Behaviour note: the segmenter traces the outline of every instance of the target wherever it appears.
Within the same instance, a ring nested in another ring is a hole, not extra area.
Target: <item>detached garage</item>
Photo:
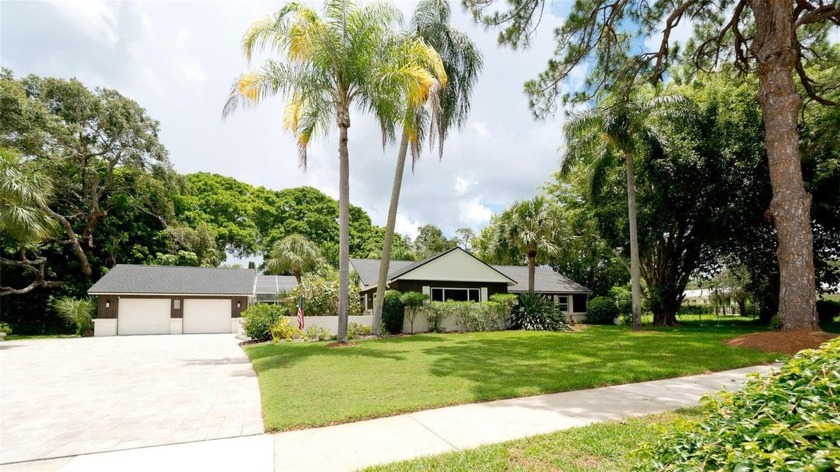
[[[95,321],[95,336],[161,334],[233,333],[238,330],[241,313],[247,308],[254,298],[256,272],[252,269],[203,268],[195,267],[123,265],[116,265],[87,292],[98,299],[98,315]]]

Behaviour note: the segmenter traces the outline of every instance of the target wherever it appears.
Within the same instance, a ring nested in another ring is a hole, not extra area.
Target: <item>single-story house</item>
[[[128,265],[118,263],[88,290],[88,294],[98,298],[98,315],[95,321],[95,336],[147,334],[234,333],[238,331],[241,312],[254,302],[256,274],[254,269],[207,268],[196,267]]]
[[[488,265],[458,246],[420,261],[390,261],[387,288],[402,291],[415,291],[427,294],[432,301],[486,301],[495,293],[526,293],[528,289],[528,266]],[[579,320],[585,317],[587,298],[592,291],[547,267],[537,267],[535,277],[535,291],[551,298],[563,312],[574,316]],[[380,259],[351,259],[351,269],[358,274],[362,302],[366,310],[372,310],[379,270]]]

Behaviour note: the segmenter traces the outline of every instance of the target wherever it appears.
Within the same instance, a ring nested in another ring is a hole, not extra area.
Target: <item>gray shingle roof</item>
[[[88,290],[88,294],[106,294],[110,293],[131,294],[228,295],[253,295],[256,273],[254,269],[206,268],[196,267],[129,265],[119,264],[114,267]]]
[[[361,282],[365,287],[376,283],[378,278],[380,262],[380,259],[351,259],[351,264],[354,270],[359,274]],[[389,266],[389,280],[396,273],[407,267],[415,264],[415,261],[391,260]]]
[[[592,293],[589,289],[556,272],[549,267],[536,267],[535,274],[535,292],[550,293]],[[493,267],[518,283],[508,288],[509,292],[528,292],[528,266],[493,265]]]

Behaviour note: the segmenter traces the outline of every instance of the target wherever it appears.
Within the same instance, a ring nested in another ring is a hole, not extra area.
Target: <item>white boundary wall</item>
[[[333,335],[337,335],[338,325],[338,316],[304,316],[304,331],[313,326],[325,329]],[[348,325],[351,323],[356,323],[365,326],[371,326],[373,315],[366,315],[362,316],[348,316]],[[284,319],[288,320],[291,326],[296,327],[298,326],[296,316],[285,316]]]

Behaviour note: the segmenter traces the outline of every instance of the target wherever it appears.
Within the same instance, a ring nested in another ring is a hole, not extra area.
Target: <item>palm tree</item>
[[[330,0],[325,3],[323,17],[313,10],[296,2],[289,3],[272,16],[257,22],[247,31],[243,39],[243,49],[248,63],[256,51],[267,50],[281,54],[282,60],[267,59],[260,68],[244,73],[235,81],[223,113],[225,117],[241,106],[254,106],[264,98],[280,94],[289,98],[283,125],[297,137],[300,164],[305,169],[307,161],[307,149],[312,138],[325,131],[334,123],[339,129],[339,304],[338,342],[346,342],[349,274],[349,169],[348,132],[352,107],[373,112],[380,120],[385,138],[393,134],[393,127],[399,116],[399,96],[408,95],[417,100],[441,84],[438,79],[443,73],[440,57],[433,49],[418,41],[408,41],[391,33],[391,25],[400,18],[398,10],[386,3],[372,3],[360,8],[348,0]]]
[[[640,260],[637,227],[636,193],[634,171],[634,159],[640,148],[646,145],[663,146],[662,138],[654,123],[654,118],[683,116],[688,109],[684,98],[676,96],[664,96],[645,101],[634,100],[630,98],[606,100],[600,107],[575,113],[565,126],[566,149],[561,172],[568,173],[573,166],[578,164],[587,166],[590,178],[590,188],[593,193],[602,185],[607,171],[614,163],[616,156],[624,160],[626,174],[631,261],[630,265],[633,331],[641,330],[641,303]]]
[[[375,299],[372,332],[377,333],[379,329],[390,261],[401,187],[409,147],[412,154],[412,170],[420,154],[425,130],[429,135],[431,145],[437,139],[439,155],[442,157],[444,143],[450,130],[464,125],[470,110],[470,95],[483,65],[481,53],[469,37],[450,24],[451,12],[448,0],[421,0],[415,10],[411,23],[410,32],[437,50],[443,61],[447,84],[425,102],[408,107],[403,122],[403,130],[398,152],[382,252]]]
[[[294,233],[274,243],[270,252],[270,258],[266,262],[266,267],[270,273],[280,274],[291,272],[295,277],[299,286],[301,283],[302,275],[315,269],[323,263],[323,259],[320,253],[318,246],[301,234]]]
[[[0,286],[0,296],[27,293],[38,287],[55,287],[61,283],[45,280],[46,257],[36,255],[31,257],[33,250],[37,251],[38,244],[53,237],[57,230],[56,224],[44,210],[47,206],[52,189],[50,180],[34,169],[18,154],[8,149],[0,148],[0,234],[6,245],[17,253],[17,259],[10,259],[0,256],[0,265],[18,268],[33,276],[33,280],[27,287],[17,288]]]
[[[543,255],[551,255],[558,251],[558,241],[560,237],[561,223],[559,209],[543,196],[538,196],[533,199],[516,202],[504,212],[500,216],[495,222],[496,230],[491,244],[498,257],[511,256],[514,260],[520,259],[523,251],[526,255],[528,268],[528,294],[534,294],[536,260]]]

